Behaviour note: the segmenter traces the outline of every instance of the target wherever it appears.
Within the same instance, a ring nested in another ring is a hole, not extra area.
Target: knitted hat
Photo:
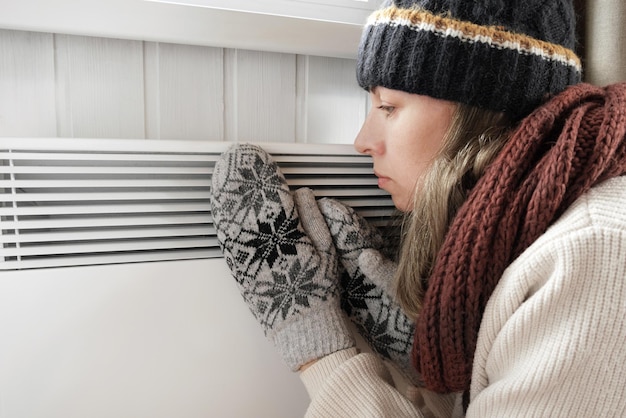
[[[381,8],[371,15],[363,32],[358,54],[357,79],[361,87],[367,89],[378,86],[415,93],[508,113],[514,118],[519,118],[530,112],[548,96],[560,92],[570,85],[581,81],[581,62],[573,51],[575,43],[575,14],[571,0],[480,0],[385,0]]]

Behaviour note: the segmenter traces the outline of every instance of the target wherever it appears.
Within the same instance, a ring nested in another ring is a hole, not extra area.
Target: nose
[[[376,125],[373,119],[371,110],[367,116],[361,128],[354,141],[354,146],[357,152],[371,156],[382,152],[382,142],[380,139],[380,134],[376,129]]]

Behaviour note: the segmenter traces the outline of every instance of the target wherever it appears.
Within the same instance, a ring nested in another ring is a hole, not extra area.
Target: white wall
[[[355,60],[349,59],[150,42],[0,29],[0,136],[184,139],[221,141],[352,143],[367,110],[367,94],[357,86],[355,79]]]

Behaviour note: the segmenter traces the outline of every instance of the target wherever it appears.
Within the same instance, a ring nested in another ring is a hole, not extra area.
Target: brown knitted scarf
[[[413,351],[413,361],[429,389],[443,393],[468,391],[479,326],[487,302],[507,266],[539,237],[564,211],[573,201],[601,181],[626,173],[626,83],[600,88],[585,84],[573,86],[551,100],[522,121],[506,146],[475,187],[453,221],[436,261],[425,296],[422,312],[417,322]]]

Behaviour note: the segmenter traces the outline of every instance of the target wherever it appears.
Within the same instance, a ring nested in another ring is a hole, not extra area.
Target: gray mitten
[[[267,153],[257,146],[245,144],[233,146],[225,152],[216,163],[212,178],[212,214],[219,242],[228,265],[248,306],[264,330],[266,336],[275,344],[283,359],[293,370],[310,361],[355,345],[340,308],[337,258],[328,229],[320,214],[316,220],[308,212],[305,220],[301,217],[285,179],[276,164]],[[308,234],[314,234],[315,240],[311,240]]]
[[[341,262],[347,273],[342,278],[341,306],[360,333],[376,353],[389,360],[415,385],[421,385],[421,379],[411,364],[410,355],[412,347],[415,324],[404,313],[391,292],[392,281],[396,268],[396,264],[382,255],[385,242],[380,232],[348,206],[336,200],[325,198],[317,202],[328,225]]]

